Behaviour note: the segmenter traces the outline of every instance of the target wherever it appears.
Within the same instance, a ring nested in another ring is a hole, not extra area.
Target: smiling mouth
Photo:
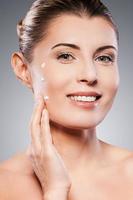
[[[92,96],[94,95],[88,96],[83,96],[71,95],[67,95],[67,97],[74,101],[78,102],[82,102],[86,103],[90,102],[90,103],[98,101],[101,97],[101,95]]]
[[[102,96],[101,95],[91,96],[83,96],[71,95],[67,95],[68,98],[70,103],[73,105],[82,109],[92,110],[96,108],[98,106],[99,102],[99,100],[100,100]]]

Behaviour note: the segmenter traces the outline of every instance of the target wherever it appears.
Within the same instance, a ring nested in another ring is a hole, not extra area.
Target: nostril
[[[97,78],[96,80],[91,81],[90,80],[89,85],[96,85],[97,83]]]
[[[89,82],[86,80],[80,80],[80,82]]]
[[[97,80],[81,80],[81,82],[85,82],[89,85],[93,86],[97,84]]]

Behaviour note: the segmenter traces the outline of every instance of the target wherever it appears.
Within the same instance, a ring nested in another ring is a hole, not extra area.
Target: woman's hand
[[[69,177],[68,172],[61,157],[57,151],[52,141],[52,138],[50,130],[48,111],[47,110],[42,97],[40,97],[37,104],[35,106],[31,120],[30,126],[31,142],[29,153],[28,153],[33,166],[34,171],[40,182],[44,193],[54,193],[58,192],[61,193],[65,192],[64,193],[68,192],[71,186],[71,182]]]

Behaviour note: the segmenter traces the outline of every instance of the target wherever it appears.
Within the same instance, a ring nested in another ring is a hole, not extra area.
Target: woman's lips
[[[93,96],[100,97],[102,96],[101,93],[100,93],[96,91],[76,91],[78,92],[74,92],[67,95],[68,97],[71,96],[87,96],[85,97],[89,96]]]

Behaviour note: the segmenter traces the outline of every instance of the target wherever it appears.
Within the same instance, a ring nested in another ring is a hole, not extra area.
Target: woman
[[[118,31],[109,11],[100,1],[96,0],[38,0],[33,3],[31,8],[23,20],[18,24],[17,28],[19,40],[20,51],[13,54],[11,61],[13,69],[17,77],[34,92],[35,106],[30,123],[30,129],[31,143],[24,153],[16,155],[11,159],[1,163],[0,172],[0,199],[9,200],[33,199],[57,200],[55,199],[68,200],[104,200],[133,199],[133,174],[132,170],[133,162],[133,153],[103,142],[96,137],[96,127],[106,116],[112,105],[119,86],[119,74],[117,62],[118,52]]]

